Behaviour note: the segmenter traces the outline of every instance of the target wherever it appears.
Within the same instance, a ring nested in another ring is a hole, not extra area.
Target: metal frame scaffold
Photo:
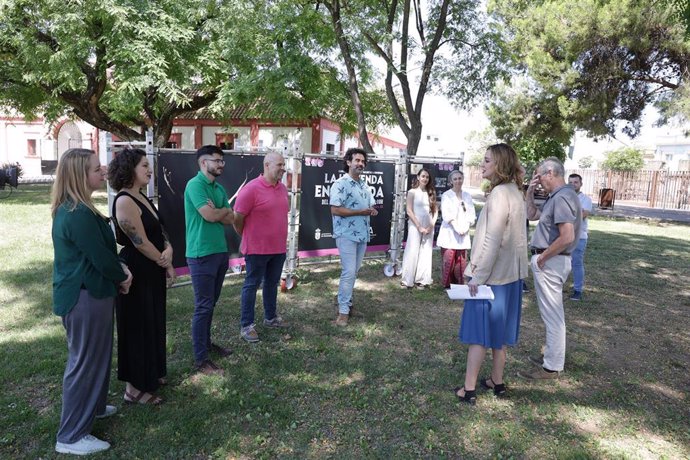
[[[342,160],[343,152],[304,153],[287,149],[253,148],[238,150],[223,150],[224,154],[242,156],[264,154],[271,152],[282,154],[286,161],[286,174],[282,179],[287,188],[290,207],[288,217],[288,236],[286,244],[286,259],[281,277],[281,290],[286,291],[294,288],[298,282],[297,275],[299,265],[327,264],[340,259],[336,256],[318,257],[314,260],[300,262],[299,251],[299,235],[301,223],[300,207],[302,198],[301,179],[302,169],[307,158]],[[389,245],[384,255],[366,256],[367,260],[384,260],[383,273],[388,277],[400,275],[402,270],[403,241],[407,217],[406,212],[406,201],[407,185],[411,164],[462,164],[462,160],[444,157],[422,156],[409,157],[404,150],[397,157],[375,154],[368,154],[368,162],[375,161],[386,163],[394,163],[394,174],[393,197]],[[128,147],[138,147],[144,149],[153,170],[157,171],[158,155],[166,153],[192,153],[192,151],[179,149],[157,148],[153,146],[153,129],[146,131],[146,140],[137,142],[113,142],[111,133],[101,132],[99,136],[99,142],[102,160],[109,163],[113,157],[113,149]],[[147,186],[147,197],[158,201],[153,180]],[[115,193],[108,185],[108,208],[110,213]],[[242,266],[232,265],[229,271],[229,275],[242,273]],[[175,286],[185,285],[190,283],[180,283]]]
[[[156,154],[153,143],[153,129],[149,128],[145,134],[145,141],[113,141],[111,132],[99,131],[99,145],[100,159],[102,164],[109,165],[113,157],[113,149],[119,147],[123,149],[128,147],[137,148],[142,148],[145,152],[152,169],[155,170],[156,158]],[[116,194],[108,182],[107,186],[108,214],[110,215],[114,199]],[[155,198],[155,186],[154,181],[149,181],[147,188],[147,197],[151,199]],[[115,224],[111,220],[111,226]]]

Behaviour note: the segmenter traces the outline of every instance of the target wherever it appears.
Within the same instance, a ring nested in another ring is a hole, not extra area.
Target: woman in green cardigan
[[[56,452],[83,455],[108,449],[110,444],[90,435],[94,419],[114,415],[116,408],[106,404],[109,382],[113,340],[113,321],[114,301],[118,291],[127,293],[133,279],[127,267],[119,261],[116,251],[115,239],[106,217],[94,207],[91,196],[95,190],[102,188],[105,178],[105,168],[101,167],[98,156],[94,151],[85,149],[68,149],[59,161],[51,198],[51,208],[53,220],[52,235],[54,249],[53,304],[54,313],[62,317],[67,336],[68,358],[63,380],[63,404],[56,446]]]

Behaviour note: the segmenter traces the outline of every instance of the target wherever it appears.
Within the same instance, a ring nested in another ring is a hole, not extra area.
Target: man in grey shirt
[[[563,303],[563,287],[571,270],[571,254],[577,245],[582,221],[581,205],[576,193],[572,187],[566,184],[563,164],[555,156],[544,160],[537,168],[527,191],[527,219],[539,221],[531,242],[531,264],[539,310],[546,329],[546,337],[543,357],[529,359],[540,367],[517,373],[522,377],[534,380],[555,379],[564,368],[566,341],[566,330]],[[539,183],[549,195],[540,212],[535,204],[534,197],[535,188]]]

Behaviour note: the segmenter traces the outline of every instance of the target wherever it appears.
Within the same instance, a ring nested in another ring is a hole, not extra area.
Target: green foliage
[[[549,138],[528,137],[520,139],[513,143],[513,147],[520,157],[522,165],[528,170],[532,170],[541,160],[552,156],[564,161],[565,159],[565,150],[559,141]]]
[[[343,78],[328,60],[334,38],[313,10],[289,1],[266,2],[246,0],[209,2],[205,0],[166,0],[154,2],[132,2],[125,0],[86,0],[78,3],[50,0],[33,3],[22,0],[5,0],[0,11],[0,107],[14,109],[28,116],[44,115],[50,121],[66,115],[75,115],[97,127],[110,131],[125,139],[141,139],[140,128],[152,125],[158,146],[167,141],[174,117],[206,107],[219,118],[239,103],[251,105],[249,116],[268,113],[299,120],[328,111],[345,120],[352,119],[352,112],[344,109]]]
[[[331,0],[317,3],[326,5],[336,33],[347,46],[340,54],[346,65],[350,59],[359,64],[355,77],[360,77],[373,69],[370,60],[374,55],[386,68],[385,85],[388,102],[396,121],[407,138],[407,154],[415,156],[422,132],[421,116],[425,95],[433,92],[445,94],[456,107],[469,108],[477,101],[491,93],[492,82],[504,73],[504,59],[498,43],[500,39],[483,13],[480,2],[476,0],[436,0],[424,2],[382,2],[375,0],[356,0],[352,1]],[[359,98],[351,74],[350,88],[355,105]],[[344,29],[339,34],[337,27]]]
[[[564,147],[568,145],[574,132],[572,126],[565,122],[560,113],[559,100],[531,85],[529,79],[519,79],[515,78],[512,86],[498,85],[496,89],[496,95],[486,107],[486,112],[497,137],[512,145],[518,153],[526,166],[532,166],[548,156],[555,156],[564,159]]]
[[[686,0],[666,0],[666,1],[673,16],[676,20],[685,25],[685,34],[686,38],[690,38],[690,1]]]
[[[561,118],[567,125],[583,129],[593,136],[601,136],[615,133],[619,121],[624,123],[623,131],[632,137],[640,133],[642,109],[651,104],[657,104],[664,111],[662,121],[678,113],[677,99],[689,73],[690,48],[685,36],[686,28],[668,7],[667,3],[654,0],[550,0],[535,2],[511,0],[493,0],[489,8],[507,26],[505,32],[516,68],[525,72],[536,89],[537,101],[543,101],[547,96],[552,105],[549,112]]]
[[[594,158],[590,155],[582,157],[578,160],[578,167],[582,169],[586,169],[591,167],[594,163]]]
[[[496,88],[496,95],[485,108],[488,117],[495,132],[496,137],[513,146],[525,167],[531,169],[541,160],[550,156],[554,156],[562,160],[565,158],[565,148],[569,143],[574,131],[572,127],[565,122],[559,113],[558,100],[534,88],[528,79],[519,79],[515,78],[511,87],[500,83]]]
[[[482,179],[481,183],[480,184],[480,190],[484,193],[489,193],[491,189],[491,181],[488,179]]]
[[[482,162],[484,155],[483,153],[475,152],[474,151],[464,163],[465,166],[470,166],[474,167],[479,166]]]
[[[476,130],[471,131],[466,137],[465,140],[467,144],[467,151],[465,157],[469,160],[465,161],[465,165],[472,166],[477,166],[481,164],[488,146],[499,142],[498,139],[490,127],[480,131]]]
[[[510,142],[515,142],[524,137],[540,137],[554,139],[562,145],[568,145],[574,132],[573,127],[566,123],[560,112],[559,99],[530,86],[527,79],[514,79],[513,86],[497,85],[495,96],[485,109],[497,136]]]
[[[631,148],[622,148],[607,153],[604,161],[601,166],[604,170],[623,171],[639,171],[644,165],[643,152],[637,149]]]
[[[180,107],[191,104],[190,90],[194,78],[198,94],[216,92],[223,65],[215,49],[208,44],[218,36],[216,15],[220,8],[213,6],[202,8],[194,1],[143,3],[133,4],[116,0],[82,2],[78,8],[68,2],[49,0],[30,6],[25,1],[6,1],[1,13],[4,32],[0,44],[4,58],[0,62],[0,103],[28,114],[44,113],[50,121],[71,112],[100,128],[109,128],[128,139],[138,135],[128,127],[146,125],[142,116],[144,112],[155,123],[169,105]]]

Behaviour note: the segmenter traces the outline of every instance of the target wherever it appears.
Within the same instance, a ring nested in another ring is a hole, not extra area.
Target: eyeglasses
[[[219,165],[223,165],[225,164],[225,160],[223,159],[205,159],[205,161],[208,161],[213,162]]]

